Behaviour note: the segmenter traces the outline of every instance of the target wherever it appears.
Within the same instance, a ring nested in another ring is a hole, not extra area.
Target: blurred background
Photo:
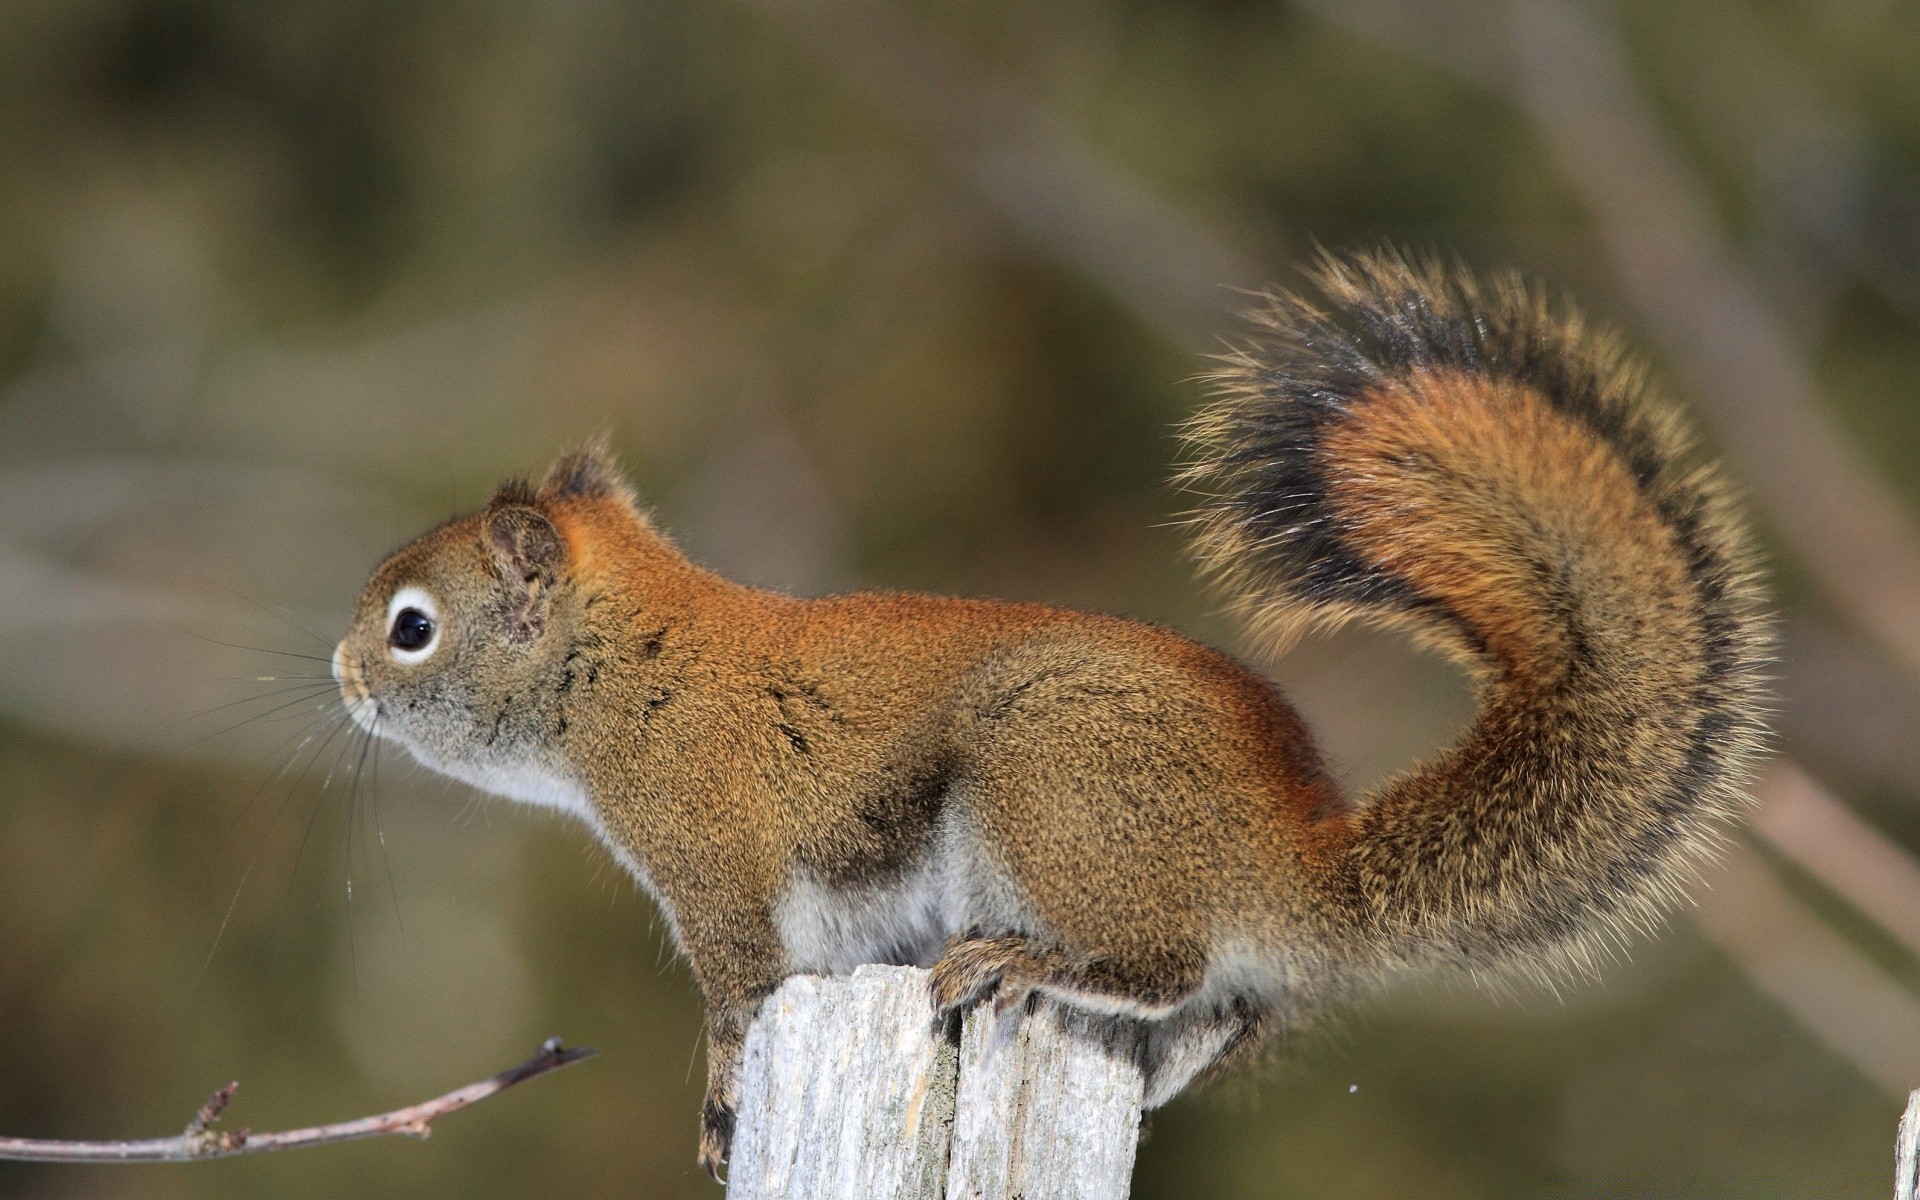
[[[1409,988],[1298,1041],[1272,1070],[1160,1113],[1138,1162],[1139,1197],[1827,1196],[1884,1194],[1900,1102],[1920,1072],[1920,410],[1920,7],[1891,0],[1395,0],[482,2],[9,0],[0,10],[0,1133],[123,1138],[174,1131],[217,1083],[244,1081],[232,1121],[272,1129],[409,1104],[519,1060],[549,1033],[604,1048],[604,1058],[443,1121],[425,1146],[399,1141],[168,1169],[0,1166],[0,1196],[717,1196],[694,1166],[698,1005],[649,905],[579,830],[475,797],[333,734],[315,679],[364,576],[388,548],[604,429],[665,523],[695,557],[747,581],[815,592],[879,585],[1038,600],[1138,615],[1252,656],[1297,698],[1357,790],[1445,743],[1471,712],[1461,678],[1392,639],[1343,633],[1272,659],[1217,615],[1180,556],[1173,427],[1203,396],[1204,359],[1233,328],[1234,287],[1289,281],[1315,248],[1405,243],[1543,277],[1644,344],[1751,498],[1782,608],[1780,757],[1757,789],[1765,804],[1688,912],[1591,979],[1500,998],[1455,987]]]

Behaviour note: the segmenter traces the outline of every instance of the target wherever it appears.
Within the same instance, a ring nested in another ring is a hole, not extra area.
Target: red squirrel
[[[1738,810],[1764,736],[1766,623],[1746,534],[1722,486],[1620,341],[1531,287],[1383,253],[1323,260],[1310,297],[1266,294],[1189,430],[1196,558],[1256,627],[1279,638],[1351,620],[1400,629],[1462,662],[1478,689],[1477,719],[1450,749],[1362,797],[1342,793],[1300,717],[1269,681],[1227,655],[1148,623],[1034,605],[879,592],[806,599],[737,585],[692,563],[655,527],[601,444],[563,456],[537,485],[508,481],[482,510],[431,530],[378,566],[360,598],[333,667],[353,719],[438,772],[581,819],[657,901],[706,998],[709,1074],[699,1156],[716,1178],[729,1151],[743,1038],[759,1004],[786,976],[880,962],[930,966],[932,1009],[945,1016],[988,997],[1011,1007],[1033,994],[1143,1022],[1148,1107],[1252,1054],[1271,1033],[1354,988],[1411,968],[1547,972],[1658,917]]]

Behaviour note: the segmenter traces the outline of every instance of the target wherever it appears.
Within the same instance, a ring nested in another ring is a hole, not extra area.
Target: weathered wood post
[[[1920,1089],[1910,1093],[1909,1100],[1898,1127],[1896,1155],[1895,1200],[1920,1200]]]
[[[1123,1200],[1128,1190],[1138,1132],[1142,1091],[1137,1031],[1126,1023],[1092,1018],[1045,1003],[1032,1013],[995,1016],[986,1005],[967,1017],[958,1046],[934,1030],[928,1006],[926,972],[910,968],[862,967],[853,976],[792,978],[768,1000],[749,1035],[729,1193],[736,1200],[836,1200],[847,1197],[911,1200]]]

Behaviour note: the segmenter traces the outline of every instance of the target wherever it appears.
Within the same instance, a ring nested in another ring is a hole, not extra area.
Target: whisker
[[[297,652],[271,649],[227,641],[203,635],[175,625],[168,626],[184,635],[219,646],[258,653],[303,659],[327,664],[330,670],[333,660],[330,654],[325,657]]]
[[[296,628],[312,637],[330,652],[335,642],[329,640],[302,621],[294,611],[282,605],[268,605],[228,584],[223,583],[216,585],[266,613],[276,613]]]
[[[288,885],[290,889],[304,855],[304,847],[308,843],[324,801],[324,794],[338,764],[338,754],[329,769],[318,792],[308,821],[297,849],[292,869],[289,874]],[[342,728],[352,724],[349,718],[335,724],[332,730],[309,761],[308,766],[296,781],[296,787],[313,765],[326,751]]]
[[[297,711],[278,715],[270,714],[264,714],[254,719],[263,724],[276,724],[300,719],[302,714]],[[322,699],[316,706],[316,711],[344,711],[344,707],[336,697]]]
[[[684,1083],[690,1084],[693,1076],[694,1067],[702,1044],[706,1037],[705,1027],[703,1022],[701,1031],[694,1040],[693,1050],[688,1061]]]
[[[455,823],[464,828],[470,828],[483,812],[484,798],[479,795],[475,794],[466,797],[455,817]]]
[[[324,738],[286,788],[267,826],[268,832],[277,826],[309,773],[343,726],[350,724],[343,706],[339,706],[331,721],[325,728],[310,735],[296,751],[296,755],[324,732]],[[287,887],[290,891],[296,877],[301,854],[312,827],[311,817],[288,875]],[[241,883],[251,874],[266,843],[263,835],[262,843],[250,860]],[[315,812],[317,817],[320,797],[316,797]],[[284,891],[280,901],[284,903],[286,896]]]
[[[406,930],[382,826],[379,805],[378,772],[381,748],[378,738],[378,730],[381,716],[377,704],[371,730],[373,746],[371,761],[371,779],[369,785],[369,796],[376,837],[398,929],[401,933],[403,949],[406,941]]]
[[[279,682],[291,680],[317,680],[333,681],[334,677],[329,673],[323,673],[235,676],[208,677],[209,682]]]
[[[328,651],[329,658],[339,639],[329,639],[301,620],[291,609],[276,605],[275,609],[297,628],[305,632]]]
[[[359,790],[372,742],[371,729],[361,729],[360,734],[360,751],[353,769],[352,785],[349,795],[346,840],[346,881],[347,915],[350,949],[356,992],[358,988],[357,950],[353,906],[353,840],[359,812]]]
[[[251,855],[227,907],[196,980],[197,988],[211,965],[230,925],[246,886],[266,847],[265,835]],[[266,791],[299,756],[302,751],[318,736],[320,731],[308,734],[267,778],[249,799],[243,811],[243,817]],[[281,802],[268,826],[268,831],[276,824],[292,792],[291,787]],[[340,722],[345,716],[341,712],[327,728],[337,731]],[[229,838],[238,827],[237,823],[229,832]],[[304,778],[304,768],[299,778]]]
[[[303,750],[325,730],[313,728],[329,715],[323,709],[315,714],[306,725],[301,726],[275,748],[276,757],[272,762],[269,774],[249,796],[237,818],[230,826],[226,837],[221,844],[222,849],[246,822],[254,806],[275,781],[279,779]],[[289,744],[293,744],[290,751],[280,754]]]
[[[176,750],[184,750],[224,734],[229,733],[255,721],[259,721],[288,709],[308,702],[325,692],[316,692],[309,695],[299,696],[260,713],[253,714],[242,720],[181,744]]]
[[[355,722],[348,730],[348,737],[334,757],[319,787],[322,792],[329,790],[332,782],[353,746],[355,738],[360,731],[358,726]],[[343,712],[347,711],[343,705]]]
[[[258,694],[210,706],[178,716],[153,728],[163,730],[176,725],[244,704],[255,703],[276,697],[299,692],[318,694],[333,686],[330,680],[326,685],[316,682],[301,683],[274,689]]]
[[[223,940],[257,859],[257,855],[249,861],[245,869],[216,931],[215,937],[196,977],[195,984],[196,989],[202,984]]]

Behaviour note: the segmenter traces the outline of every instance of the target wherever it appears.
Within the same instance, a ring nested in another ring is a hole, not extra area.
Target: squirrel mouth
[[[377,733],[378,703],[371,695],[363,679],[346,652],[345,641],[336,645],[331,658],[331,672],[340,689],[344,710],[357,726],[369,733]]]

